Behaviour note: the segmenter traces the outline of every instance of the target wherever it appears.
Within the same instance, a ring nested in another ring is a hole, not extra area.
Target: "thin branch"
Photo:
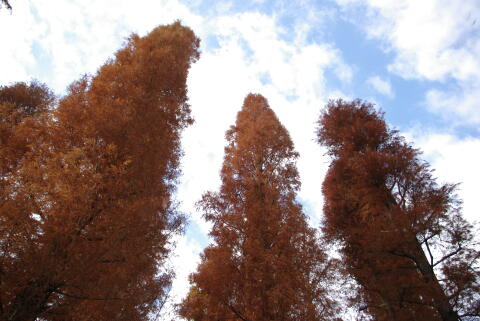
[[[244,317],[239,311],[235,309],[232,305],[228,304],[228,306],[233,313],[239,318],[243,321],[250,321],[250,320]]]
[[[110,297],[92,297],[80,296],[67,293],[64,292],[59,290],[56,290],[52,292],[71,298],[81,300],[86,300],[101,301],[120,300],[124,300],[124,298]]]
[[[428,241],[423,242],[425,243],[430,259],[430,263],[431,267],[435,266],[433,264],[433,260],[434,260],[429,246]]]
[[[171,296],[171,291],[172,287],[170,286],[164,295],[163,299],[158,301],[161,303],[157,306],[157,311],[153,319],[156,321],[161,317],[163,312],[164,312],[163,309],[170,298]]]
[[[459,252],[463,250],[463,249],[460,245],[456,250],[452,252],[445,256],[434,264],[433,263],[433,267],[434,267],[446,260],[452,256],[458,254]]]
[[[423,237],[423,241],[422,239],[421,244],[426,242],[433,238],[434,237],[440,234],[438,233],[440,232],[435,232],[437,233],[434,233],[430,235],[427,237]]]
[[[12,9],[11,5],[10,5],[8,0],[0,0],[0,7],[1,9],[3,3],[7,8],[7,9],[11,11]]]

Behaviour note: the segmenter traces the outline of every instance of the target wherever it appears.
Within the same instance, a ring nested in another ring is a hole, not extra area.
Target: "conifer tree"
[[[67,95],[60,100],[56,109],[45,108],[51,101],[49,93],[40,87],[41,99],[34,99],[37,89],[33,88],[26,96],[3,94],[16,88],[3,88],[0,93],[2,118],[18,119],[18,124],[9,129],[2,121],[0,153],[10,156],[2,160],[0,223],[0,319],[13,321],[54,320],[147,320],[149,312],[164,299],[171,282],[172,272],[163,268],[170,249],[171,235],[182,230],[184,218],[176,212],[171,198],[179,172],[178,164],[181,153],[179,142],[181,130],[192,122],[187,98],[186,79],[190,64],[198,58],[199,41],[190,29],[177,24],[158,27],[143,38],[132,34],[124,47],[91,78],[86,76],[71,85]]]
[[[227,143],[221,176],[222,184],[219,192],[207,192],[197,206],[204,211],[204,217],[214,224],[210,234],[215,242],[205,249],[197,272],[189,276],[192,286],[189,293],[180,306],[180,315],[189,320],[234,320],[253,321],[276,320],[328,320],[334,314],[334,302],[326,296],[323,284],[332,271],[325,254],[319,246],[315,231],[308,226],[306,217],[296,199],[296,193],[301,185],[295,163],[298,155],[287,132],[261,95],[249,94],[246,98],[242,109],[238,114],[236,122],[226,133]]]
[[[381,113],[376,111],[372,105],[358,100],[350,102],[339,100],[329,102],[319,121],[318,141],[327,147],[332,161],[323,185],[325,225],[325,232],[330,239],[340,242],[346,268],[361,287],[359,306],[376,320],[468,320],[480,317],[480,255],[478,245],[474,242],[472,226],[461,217],[461,204],[455,193],[456,185],[449,184],[439,185],[434,178],[428,164],[419,159],[420,152],[412,147],[394,130],[388,128]]]

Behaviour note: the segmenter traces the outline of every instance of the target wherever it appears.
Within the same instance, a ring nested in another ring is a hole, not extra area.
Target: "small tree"
[[[325,254],[320,247],[314,230],[308,227],[305,215],[295,197],[300,185],[295,162],[298,155],[286,130],[280,123],[263,96],[250,94],[246,98],[242,109],[238,114],[236,123],[226,134],[228,144],[225,150],[225,157],[221,174],[222,184],[219,193],[206,193],[198,204],[207,220],[213,223],[211,234],[215,243],[205,249],[198,271],[190,276],[192,287],[189,294],[180,306],[180,315],[190,320],[248,320],[252,321],[271,320],[324,320],[332,318],[334,302],[327,298],[323,284],[332,272]]]
[[[346,268],[361,286],[361,307],[377,320],[457,320],[480,316],[479,252],[473,239],[472,226],[463,219],[460,213],[460,202],[455,194],[456,185],[448,184],[440,185],[435,182],[428,164],[419,159],[420,152],[412,147],[394,130],[389,130],[381,113],[375,111],[372,105],[358,100],[351,102],[339,100],[329,102],[319,121],[318,141],[327,147],[332,161],[323,185],[325,200],[325,231],[328,237],[340,242]]]
[[[145,37],[131,36],[125,46],[91,78],[85,77],[71,85],[68,94],[62,98],[55,111],[42,112],[51,100],[47,90],[39,89],[41,99],[35,99],[36,87],[25,95],[8,95],[17,85],[2,90],[0,106],[7,116],[18,121],[12,130],[2,132],[1,153],[9,156],[2,166],[2,201],[0,205],[1,228],[0,233],[1,262],[0,281],[0,319],[14,321],[41,320],[146,320],[149,313],[163,297],[171,282],[172,272],[163,268],[169,252],[170,236],[183,228],[183,217],[177,213],[170,199],[175,186],[181,152],[179,142],[181,130],[192,122],[186,94],[186,79],[190,64],[198,58],[199,41],[190,29],[176,24],[156,28]]]

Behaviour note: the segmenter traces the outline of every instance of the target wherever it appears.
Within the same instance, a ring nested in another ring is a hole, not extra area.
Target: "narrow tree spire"
[[[211,233],[214,243],[205,249],[198,271],[190,276],[192,287],[189,294],[181,305],[180,314],[190,320],[222,320],[226,319],[255,321],[272,320],[327,320],[333,312],[333,302],[328,300],[322,283],[330,272],[325,254],[319,246],[315,231],[307,225],[305,214],[295,198],[300,185],[295,163],[298,155],[287,132],[268,105],[266,99],[260,95],[250,94],[245,99],[242,110],[238,114],[236,122],[227,132],[224,164],[221,173],[222,184],[219,193],[208,192],[199,203],[207,220],[213,223]]]

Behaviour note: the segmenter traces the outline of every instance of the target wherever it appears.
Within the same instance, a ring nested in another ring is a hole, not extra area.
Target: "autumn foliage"
[[[388,128],[381,113],[376,111],[372,105],[358,100],[350,102],[339,100],[329,102],[319,121],[318,141],[327,147],[332,162],[323,184],[325,225],[324,230],[328,238],[339,242],[346,269],[360,286],[360,296],[356,299],[358,308],[377,320],[466,320],[480,316],[480,277],[478,245],[474,243],[472,227],[460,215],[461,205],[455,193],[456,185],[436,183],[428,164],[419,159],[420,152],[412,147],[394,130]]]
[[[189,293],[180,306],[180,314],[188,320],[202,321],[211,320],[247,320],[252,321],[275,320],[327,320],[332,316],[334,304],[325,293],[324,282],[328,279],[332,262],[328,261],[318,242],[315,230],[308,226],[305,214],[296,199],[296,193],[301,185],[295,163],[298,155],[286,130],[269,107],[265,98],[259,95],[251,94],[246,97],[242,110],[238,114],[236,122],[226,134],[227,142],[222,170],[220,191],[206,193],[198,205],[207,220],[214,225],[210,233],[214,243],[205,249],[198,270],[190,278],[192,286]]]
[[[186,80],[189,67],[199,56],[199,41],[190,29],[176,24],[156,28],[144,38],[133,34],[115,57],[102,66],[94,77],[84,77],[70,86],[68,94],[55,104],[54,96],[46,87],[35,82],[29,85],[22,83],[0,88],[0,295],[0,319],[13,321],[48,320],[146,320],[149,313],[164,301],[173,273],[163,267],[170,250],[171,235],[182,230],[184,218],[176,212],[171,198],[179,172],[178,165],[181,152],[179,141],[181,130],[192,122],[187,97]]]
[[[179,315],[188,320],[295,321],[340,320],[345,317],[337,294],[354,291],[349,308],[357,309],[359,319],[381,321],[465,321],[480,320],[480,251],[472,227],[461,215],[461,203],[456,194],[457,184],[438,184],[428,164],[420,159],[421,153],[387,125],[382,114],[366,101],[330,101],[318,119],[317,141],[326,147],[331,163],[323,185],[324,203],[323,237],[310,227],[297,196],[301,184],[295,162],[299,156],[288,134],[263,96],[249,93],[226,137],[227,142],[219,192],[206,192],[196,206],[212,226],[210,233],[212,243],[204,250],[197,271],[190,275],[190,292],[178,306]],[[174,198],[181,154],[180,135],[192,122],[186,84],[189,68],[199,57],[199,40],[191,30],[178,22],[157,28],[144,37],[132,34],[123,47],[92,76],[85,76],[71,84],[65,97],[58,98],[44,85],[36,81],[0,86],[0,321],[152,320],[152,313],[166,302],[174,274],[166,263],[172,249],[172,237],[184,229],[185,217],[177,211]],[[328,257],[326,242],[337,246],[341,260]],[[0,7],[11,8],[8,0],[0,0]]]

